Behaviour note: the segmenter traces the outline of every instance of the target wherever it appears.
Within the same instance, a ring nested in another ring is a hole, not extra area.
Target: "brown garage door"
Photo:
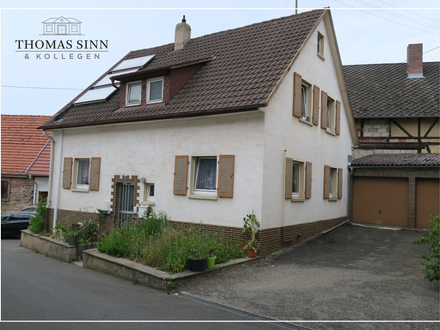
[[[416,184],[416,227],[421,228],[429,228],[430,226],[429,220],[431,220],[430,214],[440,215],[439,198],[440,200],[439,187],[439,179],[431,179],[417,179]]]
[[[398,226],[407,227],[408,219],[408,178],[354,177],[353,198],[353,222],[359,223]]]

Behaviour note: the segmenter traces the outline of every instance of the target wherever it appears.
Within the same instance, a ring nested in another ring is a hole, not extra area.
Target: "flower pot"
[[[78,237],[69,237],[68,240],[68,244],[71,245],[77,245],[78,243]]]
[[[256,251],[252,250],[254,249],[249,249],[248,247],[247,252],[249,258],[255,258],[256,256]]]
[[[207,258],[203,259],[199,259],[189,258],[188,256],[188,267],[190,271],[197,272],[202,272],[206,270],[207,266]]]
[[[208,256],[207,264],[207,268],[209,269],[214,268],[215,264],[216,256],[210,256],[209,258]]]

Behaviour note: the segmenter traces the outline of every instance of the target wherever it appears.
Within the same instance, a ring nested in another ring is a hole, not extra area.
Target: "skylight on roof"
[[[134,72],[138,70],[138,68],[135,68],[131,69],[125,70],[122,72],[112,73],[107,75],[104,77],[93,86],[95,87],[103,86],[107,85],[111,85],[111,77],[123,74]]]
[[[110,96],[116,90],[112,85],[111,87],[107,87],[95,89],[92,89],[88,91],[77,100],[73,103],[76,104],[89,103],[96,102],[105,101],[109,95]]]
[[[144,67],[148,62],[152,60],[155,55],[149,55],[147,56],[141,57],[122,61],[117,67],[112,70],[113,72],[123,70],[129,69],[140,68]]]

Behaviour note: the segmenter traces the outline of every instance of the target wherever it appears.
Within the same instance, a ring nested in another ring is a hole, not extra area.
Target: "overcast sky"
[[[174,42],[174,30],[184,14],[191,28],[192,38],[208,34],[294,14],[295,10],[295,0],[247,1],[163,1],[133,0],[124,2],[111,0],[99,1],[90,0],[86,1],[4,1],[0,2],[1,14],[1,114],[53,115],[131,50],[148,48]],[[412,43],[423,43],[424,61],[440,61],[440,1],[436,0],[298,0],[298,12],[330,6],[343,65],[378,63],[397,63],[406,62],[406,47]],[[81,53],[75,52],[70,60],[71,51],[67,50],[59,53],[49,53],[49,59],[44,58],[46,52],[19,52],[17,40],[53,40],[65,42],[70,39],[76,45],[77,40],[108,40],[108,50],[99,54],[99,59],[94,59],[94,54],[87,51]],[[50,37],[43,35],[43,20],[62,17],[78,19],[81,23],[81,36]],[[86,58],[89,52],[92,59]],[[77,58],[80,53],[83,59]]]

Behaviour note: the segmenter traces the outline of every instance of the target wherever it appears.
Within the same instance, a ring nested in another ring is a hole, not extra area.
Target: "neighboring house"
[[[440,131],[439,127],[440,95],[440,62],[427,62],[423,63],[422,44],[413,44],[408,46],[406,63],[354,65],[343,66],[360,141],[359,147],[353,151],[353,157],[358,158],[369,154],[425,152],[430,153],[439,153]]]
[[[97,208],[108,210],[111,225],[136,218],[149,205],[167,212],[175,224],[183,226],[202,226],[205,230],[218,232],[230,241],[242,237],[243,216],[254,213],[261,224],[259,233],[260,255],[264,256],[339,224],[347,219],[348,194],[347,165],[351,149],[358,142],[330,11],[322,9],[190,39],[190,26],[184,20],[176,26],[175,43],[130,52],[42,126],[43,131],[52,131],[54,140],[47,226],[52,227],[56,221],[64,222],[93,217]]]
[[[429,228],[430,214],[440,215],[440,185],[439,181],[440,155],[427,153],[419,154],[411,154],[376,154],[354,159],[351,165],[352,175],[352,197],[351,218],[353,222],[380,225],[407,227]]]
[[[56,18],[51,18],[46,20],[42,22],[43,26],[43,35],[81,35],[81,23],[83,23],[78,20],[73,18],[66,18],[62,17]]]
[[[51,144],[49,138],[45,137],[38,128],[51,117],[49,116],[11,115],[1,115],[1,213],[17,211],[26,206],[34,204],[43,198],[47,198],[48,190],[49,169]]]

